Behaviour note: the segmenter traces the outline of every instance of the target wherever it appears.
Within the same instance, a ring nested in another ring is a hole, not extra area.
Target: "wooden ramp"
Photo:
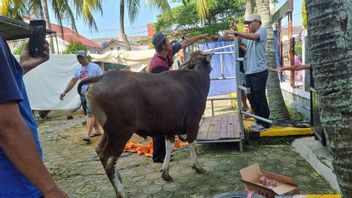
[[[204,117],[202,120],[200,128],[198,132],[197,141],[197,143],[208,143],[231,142],[241,142],[242,144],[241,134],[241,130],[239,121],[238,116],[237,114],[231,113],[232,114],[227,114],[210,117]]]

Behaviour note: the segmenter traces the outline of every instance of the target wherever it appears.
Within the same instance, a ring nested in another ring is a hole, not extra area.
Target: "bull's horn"
[[[212,52],[201,52],[200,54],[206,57],[207,62],[209,62],[210,64],[211,58],[213,54]]]
[[[206,51],[208,52],[201,51],[201,53],[200,51],[201,55],[207,55],[205,56],[209,55],[211,55],[214,54],[210,51]]]

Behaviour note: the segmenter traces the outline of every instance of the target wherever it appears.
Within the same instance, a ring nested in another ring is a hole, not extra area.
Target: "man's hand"
[[[207,38],[211,41],[215,41],[219,40],[219,37],[221,36],[216,35],[212,35]]]
[[[235,21],[231,21],[229,25],[230,30],[237,31],[237,25]]]
[[[203,34],[199,36],[201,39],[205,39],[209,37],[209,35],[207,34]]]
[[[60,100],[63,100],[66,95],[66,92],[64,92],[60,94]]]
[[[46,41],[45,40],[43,56],[37,57],[31,57],[29,54],[29,47],[28,42],[27,42],[23,51],[20,57],[20,63],[22,66],[24,74],[28,72],[40,64],[48,60],[49,58],[49,43]]]
[[[239,32],[231,30],[227,30],[223,33],[227,34],[231,34],[237,36],[237,33]]]
[[[48,192],[44,192],[44,197],[47,198],[68,198],[68,195],[63,191],[57,187],[55,187],[55,188],[51,190]]]
[[[278,72],[278,73],[282,72],[282,67],[276,68],[275,69],[270,67],[269,68],[268,67],[269,71]]]

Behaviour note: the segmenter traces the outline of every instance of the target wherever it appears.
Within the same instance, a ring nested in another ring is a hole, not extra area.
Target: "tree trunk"
[[[352,198],[352,101],[352,25],[352,1],[328,0],[322,1],[310,0],[306,0],[308,20],[308,37],[310,45],[310,61],[313,71],[314,86],[317,91],[319,101],[321,108],[321,120],[322,126],[327,135],[331,152],[333,156],[333,166],[343,197],[348,198]]]
[[[254,13],[255,4],[254,0],[246,0],[245,15],[245,17],[249,15],[250,14]]]
[[[269,72],[269,75],[267,85],[267,95],[269,104],[270,114],[271,119],[275,122],[290,121],[290,116],[289,114],[283,98],[279,80],[277,72]],[[272,25],[271,21],[270,6],[269,0],[256,0],[256,5],[258,13],[262,18],[262,24],[267,30],[268,38],[267,36],[266,55],[268,67],[276,68],[275,50],[274,45],[274,37]]]
[[[124,24],[124,13],[125,9],[124,11],[125,5],[124,7],[125,0],[120,0],[120,34],[119,39],[122,40],[125,44],[125,50],[130,51],[131,49],[128,39],[125,33]]]
[[[48,4],[47,0],[44,0],[43,3],[44,16],[46,23],[46,28],[51,30],[51,24],[49,14],[48,8]],[[52,35],[51,34],[49,39],[50,49],[51,53],[55,53],[55,51],[53,39]]]

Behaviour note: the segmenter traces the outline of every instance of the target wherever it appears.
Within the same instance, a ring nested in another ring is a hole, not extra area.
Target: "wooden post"
[[[282,30],[281,18],[278,22],[278,26],[277,30],[278,36],[277,34],[278,40],[277,39],[278,43],[278,47],[279,53],[280,65],[282,68],[284,61],[283,63],[282,45],[282,40],[281,36],[282,34],[281,30]],[[281,73],[280,76],[282,76]]]
[[[290,64],[290,66],[293,66],[294,64],[294,44],[292,38],[293,33],[292,20],[292,11],[288,13],[288,35],[289,47],[288,60]],[[290,70],[290,83],[291,87],[294,87],[295,82],[294,81],[294,70]]]

